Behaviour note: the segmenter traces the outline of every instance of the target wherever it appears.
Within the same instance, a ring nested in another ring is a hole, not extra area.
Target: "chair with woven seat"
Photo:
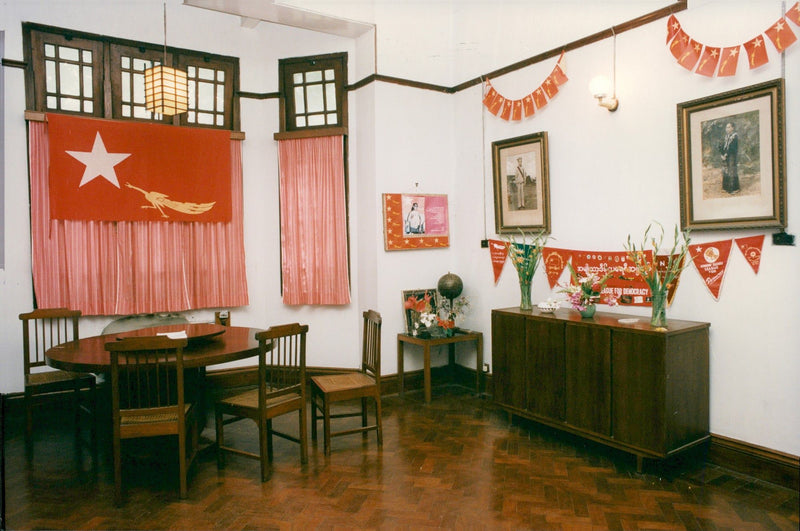
[[[164,336],[132,337],[106,343],[105,348],[110,353],[111,365],[111,380],[114,470],[115,478],[115,503],[119,506],[122,502],[122,440],[171,435],[177,435],[179,465],[179,492],[181,498],[187,498],[187,478],[188,470],[196,454],[198,443],[198,426],[193,404],[185,401],[183,350],[188,343],[188,339],[174,339]]]
[[[26,413],[26,453],[29,460],[33,454],[33,410],[38,396],[61,391],[74,391],[74,399],[77,433],[80,438],[81,414],[86,413],[90,420],[92,450],[96,460],[97,440],[96,417],[96,380],[93,374],[56,370],[47,371],[41,370],[46,366],[45,353],[48,349],[67,342],[79,340],[79,321],[82,311],[63,308],[39,309],[19,315],[23,329],[24,383],[24,401]],[[82,400],[82,394],[84,390],[88,391],[88,401]]]
[[[317,439],[318,411],[323,419],[324,443],[324,454],[331,455],[331,437],[359,433],[366,437],[368,431],[376,431],[378,445],[382,446],[382,438],[380,382],[381,376],[380,362],[381,358],[381,328],[382,320],[380,314],[373,310],[363,311],[363,338],[361,368],[359,372],[311,377],[312,441]],[[331,419],[361,416],[361,427],[332,431]],[[331,405],[337,402],[349,401],[360,398],[360,411],[344,411],[335,413],[331,413]],[[375,403],[375,424],[368,424],[367,411],[370,397]]]
[[[268,464],[273,460],[273,435],[299,443],[301,464],[307,463],[306,371],[306,338],[308,326],[295,323],[275,326],[256,334],[255,338],[259,343],[258,386],[254,389],[220,400],[215,404],[216,437],[219,469],[224,466],[224,453],[232,453],[260,460],[262,481],[267,481],[269,474]],[[259,454],[225,445],[224,426],[245,419],[250,419],[256,423],[259,433]],[[273,429],[272,419],[295,411],[299,414],[299,435],[295,435]]]

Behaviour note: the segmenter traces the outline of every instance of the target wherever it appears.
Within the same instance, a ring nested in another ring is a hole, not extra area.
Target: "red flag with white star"
[[[739,57],[740,45],[723,48],[720,55],[720,62],[717,74],[718,77],[734,76],[736,73]]]
[[[666,43],[669,43],[675,36],[681,28],[680,24],[674,14],[669,17],[667,23],[667,27],[668,31],[667,34]]]
[[[180,127],[148,123],[96,119],[48,113],[47,117],[49,145],[50,216],[55,219],[90,220],[191,221],[208,222],[231,221],[231,159],[230,132],[222,130]]]
[[[684,48],[683,52],[678,61],[680,65],[689,70],[692,70],[698,62],[702,52],[703,45],[693,39],[689,39],[688,43]]]
[[[679,61],[683,55],[685,49],[689,44],[690,39],[688,35],[681,29],[679,29],[676,35],[670,44],[669,48],[671,52],[675,59]]]
[[[516,100],[512,102],[512,106],[511,119],[513,121],[518,121],[522,119],[522,100]]]
[[[524,115],[526,118],[531,116],[535,113],[533,100],[532,95],[529,94],[522,99],[523,109]]]
[[[720,59],[720,48],[706,46],[704,50],[699,62],[697,69],[695,71],[696,73],[710,77],[713,77],[715,71]]]
[[[756,68],[768,62],[768,58],[766,48],[763,37],[760,34],[759,36],[744,43],[743,45],[747,53],[748,62],[750,69]]]
[[[798,1],[785,13],[785,17],[790,20],[797,25],[800,26],[800,1]]]
[[[542,109],[547,103],[547,101],[541,86],[535,90],[532,94],[533,99],[535,103],[537,109]]]
[[[770,38],[778,52],[782,52],[797,40],[796,36],[789,26],[784,18],[782,18],[765,31],[766,35]]]

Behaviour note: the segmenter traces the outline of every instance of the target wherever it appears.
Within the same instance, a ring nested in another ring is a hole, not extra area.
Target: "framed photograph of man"
[[[783,229],[786,225],[786,191],[784,129],[784,80],[775,80],[679,104],[677,111],[679,158],[681,229],[703,230],[774,227]]]
[[[494,180],[495,224],[497,233],[512,233],[520,229],[550,232],[550,212],[547,132],[539,132],[533,134],[492,142],[492,155]]]

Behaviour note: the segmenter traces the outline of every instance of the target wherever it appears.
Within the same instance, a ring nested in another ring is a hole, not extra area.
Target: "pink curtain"
[[[49,216],[48,140],[46,123],[30,121],[29,125],[33,283],[38,307],[67,307],[81,310],[84,315],[117,315],[177,311],[202,308],[243,306],[248,304],[243,235],[241,146],[239,141],[231,141],[232,221],[227,223],[126,222],[51,220]]]
[[[350,302],[347,253],[347,228],[342,135],[279,141],[281,242],[283,285],[283,302],[289,305],[314,304],[342,305]]]

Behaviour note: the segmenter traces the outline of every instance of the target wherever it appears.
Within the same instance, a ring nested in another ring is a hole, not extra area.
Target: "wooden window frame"
[[[297,138],[332,135],[347,134],[348,120],[347,98],[346,94],[347,84],[347,52],[283,59],[279,60],[280,112],[280,132],[275,135],[275,139]],[[336,92],[336,103],[337,125],[328,125],[296,126],[295,121],[295,97],[293,87],[293,74],[326,69],[333,69]]]
[[[23,23],[24,54],[26,65],[26,105],[28,109],[41,112],[54,112],[113,119],[152,122],[195,127],[206,127],[236,131],[240,129],[239,93],[239,58],[176,48],[166,48],[166,65],[184,69],[189,65],[224,71],[225,81],[219,84],[225,91],[222,125],[189,123],[189,112],[171,116],[154,115],[152,119],[122,115],[122,86],[120,60],[121,55],[130,53],[131,57],[163,63],[165,54],[163,45],[138,42],[32,23]],[[93,50],[93,66],[101,75],[93,75],[93,113],[77,112],[48,108],[46,104],[46,77],[44,57],[44,41],[69,46],[86,48]]]

